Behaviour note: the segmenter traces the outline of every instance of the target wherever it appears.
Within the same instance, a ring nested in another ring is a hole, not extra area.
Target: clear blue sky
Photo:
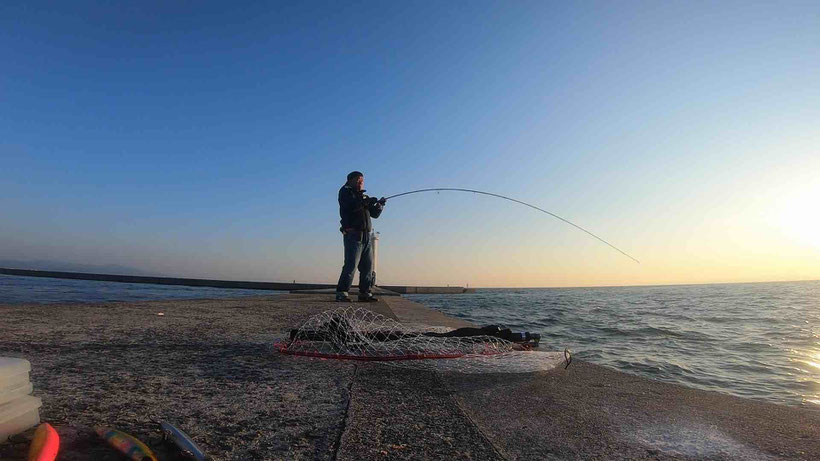
[[[692,282],[820,278],[820,241],[805,230],[820,230],[820,222],[801,217],[799,205],[820,197],[820,84],[820,4],[813,2],[372,2],[134,2],[130,4],[73,2],[29,3],[0,6],[0,157],[3,167],[0,177],[0,259],[46,259],[95,264],[121,264],[168,275],[243,279],[336,282],[342,256],[335,195],[349,170],[364,171],[367,189],[379,197],[425,187],[465,187],[507,195],[541,206],[595,232],[644,262],[640,266],[569,226],[532,210],[487,197],[452,194],[413,195],[391,201],[376,228],[382,232],[379,278],[382,283],[466,284],[489,286],[533,286]]]

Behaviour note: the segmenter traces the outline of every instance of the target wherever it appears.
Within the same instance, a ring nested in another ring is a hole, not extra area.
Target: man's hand
[[[386,204],[387,199],[385,197],[381,197],[377,202],[379,204],[383,206]]]

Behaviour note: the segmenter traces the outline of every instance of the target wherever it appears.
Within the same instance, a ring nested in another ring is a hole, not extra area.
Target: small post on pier
[[[378,244],[380,232],[373,232],[371,235],[371,243],[373,246],[373,268],[372,268],[374,276],[373,279],[373,285],[376,286],[376,275],[378,274],[377,270],[378,262]]]

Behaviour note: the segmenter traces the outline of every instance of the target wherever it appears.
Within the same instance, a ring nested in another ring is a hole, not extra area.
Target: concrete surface
[[[327,289],[298,290],[291,290],[290,293],[295,294],[333,294],[335,297],[335,288],[325,288]],[[380,287],[373,287],[371,291],[375,296],[400,296],[400,294]],[[353,287],[347,292],[351,298],[355,298],[359,294],[359,290],[357,287]],[[353,299],[354,303],[357,300]]]
[[[567,370],[520,374],[457,375],[401,369],[373,363],[345,362],[279,355],[271,347],[272,342],[315,313],[338,307],[329,294],[309,295],[300,294],[236,299],[64,305],[0,305],[0,355],[29,358],[36,395],[43,398],[42,419],[55,425],[64,442],[59,460],[123,460],[90,431],[94,425],[111,425],[138,436],[156,450],[161,459],[172,459],[170,449],[161,442],[154,420],[166,419],[182,427],[217,460],[306,460],[463,459],[474,460],[597,459],[820,459],[820,411],[764,403],[652,381],[576,360]],[[368,308],[405,323],[462,327],[468,324],[399,297],[385,297]],[[2,461],[25,460],[32,430],[0,446]]]

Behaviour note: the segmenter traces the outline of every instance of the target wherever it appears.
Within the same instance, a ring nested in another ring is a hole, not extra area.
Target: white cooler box
[[[39,424],[39,409],[41,405],[41,399],[29,395],[32,391],[32,385],[29,381],[30,364],[27,360],[16,358],[0,357],[0,443],[6,442],[10,436],[17,434]]]

